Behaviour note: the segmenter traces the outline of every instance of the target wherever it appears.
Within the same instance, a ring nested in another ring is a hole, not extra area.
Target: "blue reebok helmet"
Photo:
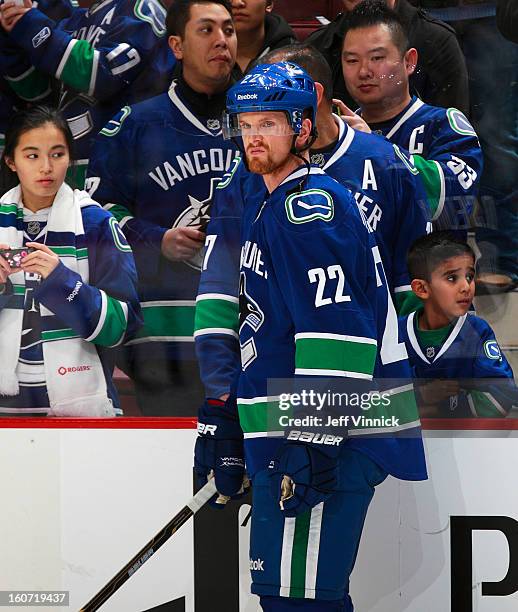
[[[316,137],[316,126],[317,98],[314,81],[305,71],[296,64],[291,62],[279,62],[272,64],[262,64],[254,68],[238,83],[227,92],[227,108],[224,114],[223,127],[224,137],[228,139],[239,134],[237,117],[239,113],[266,111],[282,111],[286,113],[289,124],[296,135],[300,132],[302,124],[304,111],[308,111],[312,124],[312,136]]]

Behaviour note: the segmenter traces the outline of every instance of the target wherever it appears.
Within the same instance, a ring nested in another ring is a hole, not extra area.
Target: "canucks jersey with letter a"
[[[239,307],[240,313],[239,338],[241,354],[241,370],[237,389],[239,417],[244,434],[247,469],[252,475],[267,466],[283,437],[271,412],[275,399],[269,396],[268,380],[306,377],[311,388],[311,377],[341,377],[364,380],[378,374],[383,361],[386,376],[409,380],[410,373],[404,344],[398,342],[396,313],[388,292],[380,255],[349,191],[314,166],[308,175],[306,167],[295,170],[262,202],[246,202],[243,215]],[[401,478],[418,479],[427,477],[416,406],[411,384],[393,390],[391,409],[400,420],[395,426],[387,428],[383,437],[371,437],[369,429],[351,429],[348,444],[369,456],[391,473]]]
[[[400,319],[400,335],[405,341],[414,376],[423,379],[454,379],[459,381],[460,393],[442,402],[439,407],[442,415],[461,417],[477,416],[482,417],[504,417],[513,406],[518,406],[518,390],[515,384],[511,367],[500,349],[492,329],[486,321],[470,313],[458,318],[447,337],[440,346],[425,347],[420,344],[416,331],[418,311]]]
[[[167,342],[170,358],[194,358],[193,340],[195,303],[202,260],[202,252],[189,261],[172,262],[161,255],[161,242],[164,234],[169,228],[187,226],[205,226],[209,217],[209,206],[216,186],[224,173],[230,169],[236,153],[233,143],[223,140],[219,119],[204,119],[195,115],[185,100],[178,95],[176,80],[168,93],[123,109],[100,133],[89,165],[87,183],[90,194],[103,204],[119,221],[134,252],[139,278],[139,295],[144,311],[145,325],[133,342],[143,343],[156,341]]]
[[[15,92],[29,91],[38,96],[48,87],[48,77],[55,77],[63,83],[59,106],[65,115],[77,144],[76,158],[87,160],[94,136],[124,104],[130,104],[164,91],[171,79],[174,60],[165,36],[165,10],[158,0],[99,0],[87,9],[75,9],[71,16],[56,23],[37,9],[29,10],[19,21],[8,36],[23,51],[16,65],[6,75]]]
[[[469,226],[469,215],[472,210],[480,179],[483,161],[482,153],[476,133],[466,118],[459,110],[452,108],[446,109],[427,105],[414,96],[408,106],[394,118],[383,123],[369,124],[372,130],[383,135],[391,142],[399,146],[410,158],[413,164],[419,170],[427,195],[427,200],[431,207],[432,219],[438,228],[466,230]]]
[[[142,322],[136,291],[136,272],[130,248],[113,217],[96,204],[81,208],[84,230],[74,248],[83,253],[77,257],[87,257],[89,266],[89,283],[84,283],[79,275],[66,267],[67,235],[59,232],[46,232],[47,221],[51,207],[34,213],[24,209],[24,218],[17,221],[23,226],[24,243],[33,241],[46,244],[63,258],[63,263],[54,270],[43,283],[36,274],[25,273],[25,286],[9,285],[5,294],[0,295],[0,309],[8,306],[24,309],[21,343],[17,371],[21,392],[15,396],[2,396],[0,400],[0,414],[46,416],[50,405],[46,385],[42,346],[45,324],[40,311],[40,300],[60,318],[63,330],[90,340],[96,348],[104,371],[108,394],[118,412],[122,414],[111,375],[113,363],[109,347],[132,337]],[[127,321],[117,316],[118,307],[112,305],[117,300],[127,311]],[[63,354],[64,375],[68,375],[64,369],[80,366],[76,363],[67,363],[67,356]],[[101,289],[107,297],[108,305],[101,295]]]
[[[312,163],[317,162],[328,175],[347,187],[351,191],[374,233],[376,242],[379,247],[390,290],[393,298],[410,290],[410,281],[406,264],[406,254],[413,241],[426,233],[427,224],[430,219],[426,196],[419,178],[419,172],[397,146],[387,143],[385,139],[376,136],[353,130],[337,117],[335,117],[339,127],[339,138],[334,148],[330,151],[311,156]]]

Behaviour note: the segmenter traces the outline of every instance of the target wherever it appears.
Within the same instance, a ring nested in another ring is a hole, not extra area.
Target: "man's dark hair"
[[[295,63],[307,72],[315,82],[319,83],[323,86],[325,98],[331,103],[333,95],[333,82],[331,69],[328,63],[324,57],[318,50],[311,46],[306,44],[291,44],[269,52],[269,53],[259,59],[257,63],[274,63],[280,61],[286,61]]]
[[[450,231],[436,231],[421,237],[414,241],[409,250],[407,256],[407,266],[411,280],[416,279],[430,280],[433,272],[442,263],[446,260],[454,257],[466,255],[471,256],[475,263],[475,254],[469,245]]]
[[[184,37],[186,25],[190,18],[191,6],[194,4],[217,4],[222,5],[232,16],[232,6],[230,0],[173,0],[166,17],[166,26],[167,36],[177,36]]]
[[[347,32],[351,30],[370,27],[380,25],[385,25],[389,30],[393,42],[403,56],[409,48],[409,41],[406,29],[401,19],[398,14],[387,6],[385,0],[364,0],[353,9],[347,16],[347,24],[344,39]]]

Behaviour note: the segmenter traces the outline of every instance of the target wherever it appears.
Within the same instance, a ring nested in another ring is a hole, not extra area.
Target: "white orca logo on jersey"
[[[207,198],[200,201],[196,197],[189,195],[190,207],[186,208],[176,219],[172,226],[173,228],[180,227],[193,227],[200,226],[205,227],[210,219],[210,208],[213,196],[213,192],[220,180],[220,177],[212,177],[210,183],[209,194]],[[205,251],[201,249],[192,259],[183,262],[193,268],[201,271]]]
[[[489,340],[484,343],[484,351],[486,355],[489,359],[496,360],[502,360],[502,355],[498,343],[494,340]]]
[[[311,189],[290,195],[286,200],[285,204],[288,220],[294,224],[300,224],[309,222],[319,219],[325,221],[329,221],[333,219],[334,215],[334,204],[332,196],[328,192],[318,189]]]

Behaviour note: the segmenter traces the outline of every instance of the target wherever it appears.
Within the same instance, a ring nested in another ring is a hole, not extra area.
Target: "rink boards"
[[[195,435],[193,420],[118,419],[109,423],[62,421],[47,429],[49,421],[39,420],[41,427],[0,429],[0,498],[2,518],[0,525],[0,590],[70,590],[70,608],[38,607],[43,610],[79,610],[192,496],[192,451]],[[378,488],[367,521],[351,588],[357,609],[362,612],[443,612],[471,605],[475,612],[515,612],[518,605],[518,493],[517,481],[518,435],[512,420],[486,422],[487,430],[475,431],[443,429],[450,423],[435,424],[424,433],[431,480],[421,483],[400,482],[390,478]],[[101,608],[107,612],[191,612],[258,612],[257,599],[248,595],[247,527],[240,526],[249,508],[246,502],[239,508],[200,515],[195,528],[192,520],[159,551]]]

